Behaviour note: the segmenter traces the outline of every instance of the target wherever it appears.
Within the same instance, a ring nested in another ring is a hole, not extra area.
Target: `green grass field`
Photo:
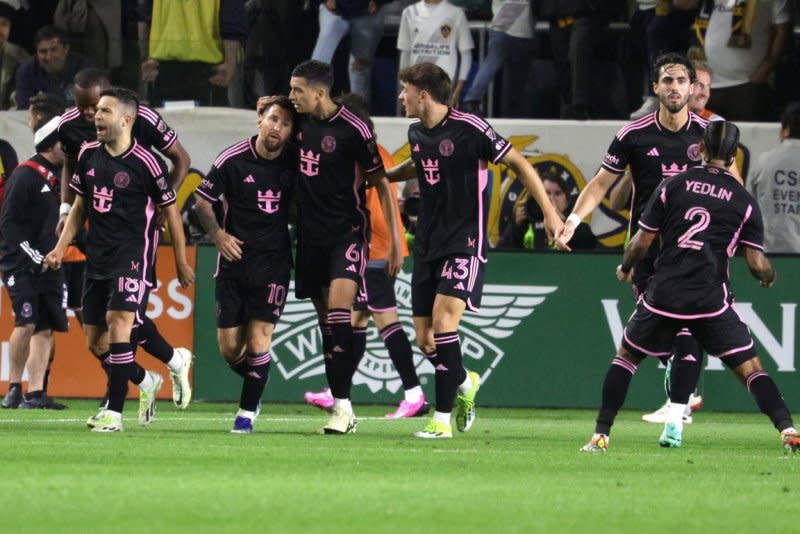
[[[356,435],[324,436],[314,433],[326,420],[322,413],[300,405],[267,405],[252,435],[230,435],[234,405],[199,403],[180,413],[163,401],[156,421],[147,429],[136,425],[135,403],[128,403],[125,433],[103,435],[90,432],[82,425],[95,410],[96,401],[70,401],[65,412],[0,411],[0,443],[3,447],[0,489],[0,529],[4,532],[300,532],[305,531],[380,532],[749,532],[794,531],[800,484],[800,455],[784,455],[777,433],[764,416],[699,412],[693,425],[686,426],[682,449],[660,449],[656,443],[661,427],[640,422],[638,412],[623,412],[615,426],[608,454],[593,455],[577,453],[592,432],[594,412],[565,410],[479,409],[474,429],[451,440],[421,441],[410,436],[425,420],[384,421],[385,406],[356,407],[361,420]]]

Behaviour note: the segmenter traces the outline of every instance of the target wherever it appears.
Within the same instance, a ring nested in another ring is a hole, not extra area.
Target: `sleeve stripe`
[[[83,143],[83,144],[80,149],[78,156],[78,160],[80,160],[87,149],[92,149],[96,148],[100,146],[100,142],[99,141],[95,141],[93,142],[89,142]]]
[[[629,133],[634,130],[645,128],[651,124],[655,123],[657,111],[653,113],[649,114],[642,118],[630,123],[619,130],[616,136],[620,141]]]
[[[80,112],[76,106],[67,111],[62,115],[58,125],[58,129],[60,130],[62,126],[71,121],[80,115]]]
[[[217,202],[219,201],[219,197],[215,198],[202,190],[199,188],[195,190],[195,192],[211,202]]]
[[[169,199],[156,204],[160,207],[163,206],[169,205],[175,203],[177,199],[175,195],[174,195]]]
[[[472,114],[465,113],[454,109],[452,109],[450,113],[451,117],[456,118],[468,121],[476,125],[480,129],[484,131],[491,126],[484,120],[476,115]]]
[[[610,172],[620,174],[624,172],[624,169],[620,169],[612,166],[604,162],[604,163],[601,164],[601,167],[609,171]]]
[[[512,147],[512,143],[506,140],[506,145],[500,152],[493,160],[493,163],[497,163],[499,161],[509,152]]]
[[[163,174],[161,167],[153,155],[144,149],[137,143],[133,150],[133,154],[142,161],[143,161],[153,177],[159,177]]]
[[[341,110],[341,114],[342,118],[354,126],[359,132],[364,140],[368,140],[373,137],[372,133],[366,123],[360,119],[354,114],[349,110],[346,107],[342,106]]]
[[[741,240],[738,242],[740,243],[751,248],[752,248],[763,251],[764,249],[763,245],[749,241]]]
[[[236,155],[249,150],[249,145],[250,141],[249,138],[237,143],[228,148],[218,155],[216,159],[213,164],[213,166],[219,169],[227,160]]]
[[[177,133],[176,133],[171,137],[170,141],[160,148],[159,151],[163,153],[173,146],[178,139]]]
[[[86,196],[86,192],[75,185],[71,183],[70,182],[69,187],[73,190],[78,194],[82,196]]]
[[[157,125],[159,119],[159,115],[155,111],[150,108],[146,106],[140,105],[138,111],[138,115],[145,119],[153,125]]]
[[[20,246],[23,250],[35,263],[40,264],[42,263],[43,257],[37,250],[30,246],[29,241],[24,241],[20,243]]]
[[[657,232],[661,229],[654,227],[649,226],[640,220],[638,223],[640,227],[650,232]]]

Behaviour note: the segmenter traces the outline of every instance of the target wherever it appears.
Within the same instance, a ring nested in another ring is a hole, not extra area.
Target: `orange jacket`
[[[370,243],[370,260],[383,260],[387,258],[390,246],[390,233],[387,227],[382,210],[378,194],[376,188],[368,188],[366,194],[366,202],[371,215],[372,236]],[[400,211],[397,199],[397,188],[395,184],[391,184],[397,215],[397,227],[400,235],[403,257],[408,256],[408,249],[404,237],[405,233],[400,215]],[[390,153],[383,146],[378,145],[379,150],[385,169],[394,166],[394,162]]]

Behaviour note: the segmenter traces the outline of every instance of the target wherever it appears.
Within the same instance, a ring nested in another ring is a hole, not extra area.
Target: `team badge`
[[[439,151],[441,155],[447,157],[453,154],[454,150],[454,146],[453,142],[449,139],[445,139],[440,142],[439,147]]]
[[[30,318],[32,315],[32,307],[30,303],[26,302],[22,305],[21,314],[21,316],[25,318]]]
[[[324,152],[328,153],[332,153],[336,148],[336,139],[332,136],[324,136],[321,142],[321,147]]]
[[[695,161],[699,161],[701,158],[700,145],[696,143],[689,146],[687,150],[687,156],[690,160]]]
[[[160,133],[164,133],[166,130],[166,125],[163,121],[159,121],[158,126],[157,124],[157,129]]]
[[[122,171],[115,174],[113,179],[115,186],[119,188],[124,189],[129,185],[130,181],[130,177],[127,172]]]
[[[441,35],[446,39],[450,36],[452,29],[450,25],[446,24],[445,24],[440,27]]]

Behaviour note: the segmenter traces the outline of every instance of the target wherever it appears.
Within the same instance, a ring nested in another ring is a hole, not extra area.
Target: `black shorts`
[[[324,290],[330,286],[331,279],[343,278],[353,280],[360,288],[364,286],[364,278],[368,256],[368,243],[354,234],[328,245],[302,243],[298,245],[297,254],[295,284],[297,298],[301,299],[305,298],[322,299],[324,295]]]
[[[413,316],[422,317],[431,317],[434,301],[437,294],[454,297],[464,301],[468,309],[475,312],[479,311],[483,288],[485,264],[475,256],[465,255],[454,255],[432,261],[415,261],[412,276],[412,310]]]
[[[27,272],[3,273],[3,281],[9,294],[15,316],[15,326],[35,325],[35,332],[51,329],[60,332],[65,332],[69,329],[66,314],[67,296],[62,272],[58,270],[35,275]]]
[[[689,320],[668,317],[651,312],[641,301],[624,329],[622,346],[632,353],[641,356],[671,356],[675,337],[682,328],[688,329],[703,349],[711,355],[721,358],[727,366],[734,368],[756,355],[755,345],[749,329],[733,307],[729,307],[722,313],[715,316]]]
[[[365,283],[358,295],[357,299],[352,308],[358,311],[367,311],[377,313],[392,311],[396,311],[397,305],[395,290],[394,286],[395,280],[387,275],[384,266],[368,266],[364,277]]]
[[[77,261],[75,262],[66,262],[62,264],[67,290],[67,308],[74,310],[80,310],[82,305],[82,300],[84,279],[84,275],[86,263],[85,261]]]
[[[215,291],[216,301],[216,315],[218,328],[231,328],[245,325],[251,320],[257,320],[277,324],[285,305],[290,279],[289,259],[288,255],[282,265],[274,265],[270,268],[262,271],[260,275],[254,276],[238,276],[225,275],[217,278]]]
[[[95,279],[86,277],[82,301],[82,307],[85,325],[102,326],[106,325],[106,311],[126,311],[140,314],[146,308],[149,291],[149,286],[142,278],[140,272],[134,270],[118,272],[111,279]]]

